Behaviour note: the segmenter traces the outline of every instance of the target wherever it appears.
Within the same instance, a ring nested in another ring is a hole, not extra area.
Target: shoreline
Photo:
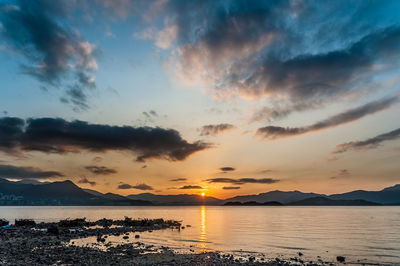
[[[106,265],[155,265],[260,265],[338,265],[345,261],[344,257],[337,257],[337,262],[328,262],[318,258],[314,261],[308,261],[303,258],[303,254],[299,252],[297,256],[287,259],[277,257],[269,258],[264,254],[244,252],[240,255],[216,251],[204,252],[195,252],[191,250],[181,253],[166,246],[147,245],[140,241],[140,233],[161,230],[180,230],[184,228],[179,221],[156,219],[132,219],[125,216],[124,220],[103,219],[93,222],[89,222],[84,219],[64,220],[48,223],[36,223],[32,219],[16,220],[14,225],[3,225],[0,230],[0,265],[97,265],[101,264]],[[120,243],[110,242],[108,238],[119,238],[124,241]],[[84,241],[90,238],[92,243]],[[359,262],[358,264],[367,264]]]

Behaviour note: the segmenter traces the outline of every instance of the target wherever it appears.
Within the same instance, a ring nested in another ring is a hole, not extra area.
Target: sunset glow
[[[356,189],[375,190],[394,185],[398,181],[400,136],[398,117],[400,112],[399,95],[400,15],[400,1],[376,1],[377,9],[370,8],[369,1],[359,1],[357,5],[349,5],[345,2],[269,1],[210,1],[200,6],[190,1],[145,1],[137,5],[135,1],[120,1],[114,6],[105,1],[90,1],[82,6],[76,1],[60,1],[56,5],[33,1],[6,0],[0,16],[0,68],[2,88],[0,92],[0,173],[2,178],[17,180],[59,181],[70,180],[84,188],[124,195],[150,193],[163,195],[176,194],[198,194],[201,189],[207,189],[207,195],[222,198],[281,190],[315,191],[321,193],[339,193]]]
[[[400,265],[400,0],[79,0],[0,0],[0,263],[6,265],[186,265],[191,266],[214,265]]]

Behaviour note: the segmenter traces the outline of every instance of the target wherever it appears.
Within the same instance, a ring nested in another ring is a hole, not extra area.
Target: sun
[[[204,197],[205,195],[204,191],[203,193],[202,191],[201,196]]]

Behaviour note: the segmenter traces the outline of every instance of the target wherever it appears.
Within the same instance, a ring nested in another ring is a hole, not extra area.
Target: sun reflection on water
[[[200,251],[204,251],[202,252],[208,251],[207,239],[206,222],[206,208],[205,206],[201,206],[200,213],[200,233],[199,242],[200,240],[199,247]]]

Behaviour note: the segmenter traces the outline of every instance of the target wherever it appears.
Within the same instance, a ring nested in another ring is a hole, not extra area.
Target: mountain
[[[283,206],[283,204],[279,202],[276,201],[268,202],[261,203],[253,201],[249,201],[251,202],[243,202],[245,203],[237,202],[227,202],[222,205],[226,206]]]
[[[97,191],[89,189],[82,189],[86,192],[95,196],[106,198],[112,200],[130,200],[129,198],[122,196],[118,194],[110,193],[101,193]]]
[[[269,202],[276,201],[284,204],[305,199],[315,197],[324,196],[326,196],[322,194],[310,193],[305,193],[298,191],[286,191],[288,192],[283,191],[275,190],[277,191],[272,191],[255,195],[238,196],[231,198],[225,200],[224,202],[241,202],[241,203],[254,201],[257,202]]]
[[[372,191],[358,190],[346,193],[330,195],[329,198],[336,200],[353,200],[357,199],[362,200],[384,204],[396,204],[400,203],[400,184],[390,187],[384,189],[379,191]]]
[[[297,204],[313,205],[370,205],[374,203],[376,204],[395,205],[400,205],[400,184],[399,184],[377,191],[372,191],[358,190],[346,193],[329,195],[329,196],[323,194],[309,193],[305,193],[298,191],[273,191],[254,195],[238,196],[224,200],[224,203],[231,202],[241,202],[241,203],[254,201],[259,203],[275,201],[285,204],[293,204],[297,202]],[[319,198],[319,202],[316,199],[302,202],[301,201],[313,198]],[[326,199],[335,200],[334,202],[330,202]],[[354,200],[360,200],[360,202],[354,202]],[[321,197],[323,197],[324,204],[323,203]]]
[[[400,184],[396,184],[396,185],[389,187],[385,188],[382,190],[381,190],[382,192],[393,191],[400,191]]]
[[[39,185],[48,184],[52,182],[41,182],[37,180],[33,179],[22,179],[24,180],[16,181],[16,183],[22,184],[26,184]]]
[[[95,196],[103,197],[104,194],[94,190],[90,189],[83,189],[85,188],[81,189],[86,192]]]
[[[272,191],[255,195],[237,196],[223,200],[213,197],[204,197],[197,195],[190,194],[168,195],[160,195],[149,193],[134,194],[127,196],[111,193],[101,193],[97,191],[89,189],[83,189],[76,185],[70,180],[65,181],[48,183],[36,182],[23,182],[19,181],[15,182],[0,178],[0,205],[85,205],[89,206],[100,205],[108,205],[112,206],[117,205],[192,205],[219,205],[242,206],[275,205],[310,206],[353,206],[376,205],[400,205],[400,184],[385,188],[379,191],[372,191],[358,190],[340,194],[327,195],[314,193],[305,193],[298,191]]]
[[[169,195],[158,195],[150,193],[142,193],[140,194],[132,195],[128,195],[127,198],[135,200],[143,200],[150,201],[157,205],[204,205],[202,204],[209,205],[221,205],[223,201],[219,199],[212,197],[202,197],[198,195],[189,194]]]
[[[355,199],[357,200],[336,200],[330,199],[326,197],[314,197],[312,198],[304,199],[302,200],[289,203],[286,205],[295,206],[376,206],[380,205],[380,204],[363,200]]]
[[[133,200],[117,195],[94,195],[85,191],[70,181],[55,182],[46,184],[28,184],[0,179],[0,205],[152,205],[151,202],[139,200]]]

